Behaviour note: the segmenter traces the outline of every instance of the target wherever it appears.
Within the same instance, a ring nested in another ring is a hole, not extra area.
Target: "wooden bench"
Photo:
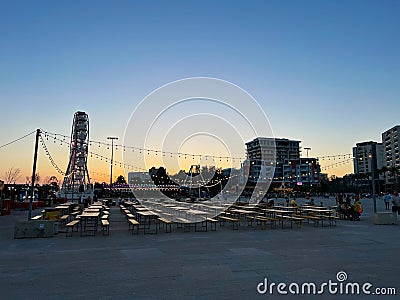
[[[103,220],[108,220],[109,216],[110,215],[104,215],[100,218]]]
[[[276,228],[276,222],[280,220],[277,218],[261,216],[259,215],[260,216],[255,216],[254,219],[255,220],[259,223],[261,228],[264,229],[266,229],[266,226],[268,222],[270,223],[271,227],[272,228]]]
[[[78,226],[76,226],[78,223],[79,225],[80,220],[79,219],[77,220],[78,219],[74,220],[70,222],[65,225],[66,229],[66,236],[68,237],[72,237],[74,229],[75,225],[78,233]],[[72,234],[68,235],[69,230],[67,229],[71,228],[71,233]]]
[[[136,227],[136,232],[138,235],[139,227],[140,223],[136,220],[132,218],[129,218],[128,221],[129,226],[128,230],[132,230],[132,234],[133,236],[133,232]]]
[[[299,228],[302,226],[302,221],[305,219],[302,217],[296,216],[292,216],[291,219],[291,221],[294,221],[298,229]]]
[[[135,216],[133,214],[129,213],[127,215],[126,213],[127,221],[128,223],[130,219],[135,219]]]
[[[65,225],[67,222],[70,216],[67,214],[60,217],[60,223],[63,225]]]
[[[337,220],[341,219],[337,216],[329,215],[331,216],[325,216],[325,218],[329,220],[330,226],[333,226],[333,223],[336,227],[337,223]]]
[[[172,225],[174,222],[170,220],[160,217],[159,219],[158,217],[159,224],[159,228],[161,228],[161,225],[162,223],[164,228],[165,226],[165,232],[167,233],[171,233],[172,229]]]
[[[182,224],[183,225],[184,231],[189,233],[192,222],[184,218],[179,217],[175,219],[177,219],[177,228],[182,228]]]
[[[232,223],[233,229],[234,230],[238,230],[239,223],[239,219],[235,218],[233,218],[225,216],[219,216],[220,226],[224,226],[222,224],[226,222],[226,221],[230,221]]]
[[[207,218],[206,221],[206,222],[210,222],[210,225],[211,231],[216,231],[216,225],[219,221],[215,219],[211,218]]]
[[[211,231],[216,231],[216,225],[219,221],[215,219],[208,217],[204,216],[201,216],[200,219],[202,219],[198,222],[194,222],[195,232],[207,232],[208,230],[208,223],[210,223],[210,227]],[[197,227],[200,225],[201,223],[201,227]]]
[[[102,228],[102,232],[104,236],[107,232],[107,235],[109,235],[109,226],[110,224],[108,220],[104,219],[102,219],[101,222]]]
[[[309,222],[309,220],[313,220],[314,224],[314,226],[318,227],[319,221],[323,219],[320,217],[319,217],[312,215],[302,215],[302,217],[308,220]]]

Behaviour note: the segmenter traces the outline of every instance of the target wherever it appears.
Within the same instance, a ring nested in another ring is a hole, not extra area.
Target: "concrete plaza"
[[[110,236],[103,236],[100,232],[94,237],[80,237],[78,233],[68,239],[62,232],[52,238],[34,239],[12,239],[16,220],[26,220],[27,211],[13,211],[11,215],[0,217],[0,291],[1,299],[220,299],[278,299],[282,298],[303,299],[383,299],[398,299],[400,291],[400,268],[399,264],[400,250],[400,225],[374,225],[372,199],[362,199],[364,211],[360,221],[339,220],[336,227],[315,227],[307,223],[300,228],[256,229],[242,225],[237,232],[227,226],[221,228],[217,225],[217,232],[185,232],[174,228],[171,233],[160,232],[156,235],[131,235],[125,222],[113,222],[120,213],[118,208],[111,208],[110,225]],[[281,295],[277,293],[260,295],[257,291],[257,285],[267,277],[269,283],[297,283],[312,282],[318,285],[329,280],[337,282],[337,275],[341,270],[347,274],[347,282],[368,283],[373,284],[372,292],[377,287],[396,287],[397,296],[357,295],[330,294],[326,289],[322,295]],[[335,199],[316,199],[316,204],[334,205]],[[377,199],[378,211],[384,211],[383,200]],[[297,203],[301,204],[305,201],[300,199]]]

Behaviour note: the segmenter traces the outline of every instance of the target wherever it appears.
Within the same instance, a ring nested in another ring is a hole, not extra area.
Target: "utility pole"
[[[377,211],[376,203],[375,184],[375,172],[376,154],[376,147],[373,143],[371,146],[371,156],[370,154],[371,162],[371,169],[372,179],[372,193],[374,209],[374,213],[378,212]]]
[[[111,164],[110,177],[110,193],[111,191],[112,182],[113,174],[113,142],[114,140],[118,140],[118,137],[107,137],[107,139],[111,140],[112,143],[111,148],[111,162],[110,166]]]
[[[35,144],[34,155],[33,165],[32,178],[31,182],[32,196],[30,200],[29,206],[28,221],[31,219],[32,215],[32,208],[34,197],[34,191],[36,172],[37,159],[38,149],[38,145],[40,134],[40,129],[37,129],[36,134]]]

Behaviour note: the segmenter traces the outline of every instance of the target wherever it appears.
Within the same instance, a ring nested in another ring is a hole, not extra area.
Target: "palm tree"
[[[382,168],[378,170],[378,174],[381,175],[379,174],[383,174],[384,178],[384,190],[386,193],[386,187],[387,173],[389,170],[390,169],[386,166],[382,167]]]

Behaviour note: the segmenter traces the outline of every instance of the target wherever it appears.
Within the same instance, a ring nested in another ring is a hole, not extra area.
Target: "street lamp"
[[[309,186],[310,191],[311,193],[311,186],[310,171],[310,162],[308,161],[309,155],[309,150],[311,150],[311,148],[310,147],[306,147],[303,149],[307,151],[307,168],[308,172],[307,174]]]
[[[114,140],[118,140],[118,137],[107,137],[107,139],[111,140],[112,143],[111,148],[111,163],[110,180],[110,192],[111,190],[112,183],[113,165],[113,142]]]
[[[375,186],[375,168],[376,152],[376,148],[374,147],[370,147],[372,148],[369,157],[371,161],[371,169],[372,193],[373,201],[374,213],[378,212],[377,211],[376,201]]]

